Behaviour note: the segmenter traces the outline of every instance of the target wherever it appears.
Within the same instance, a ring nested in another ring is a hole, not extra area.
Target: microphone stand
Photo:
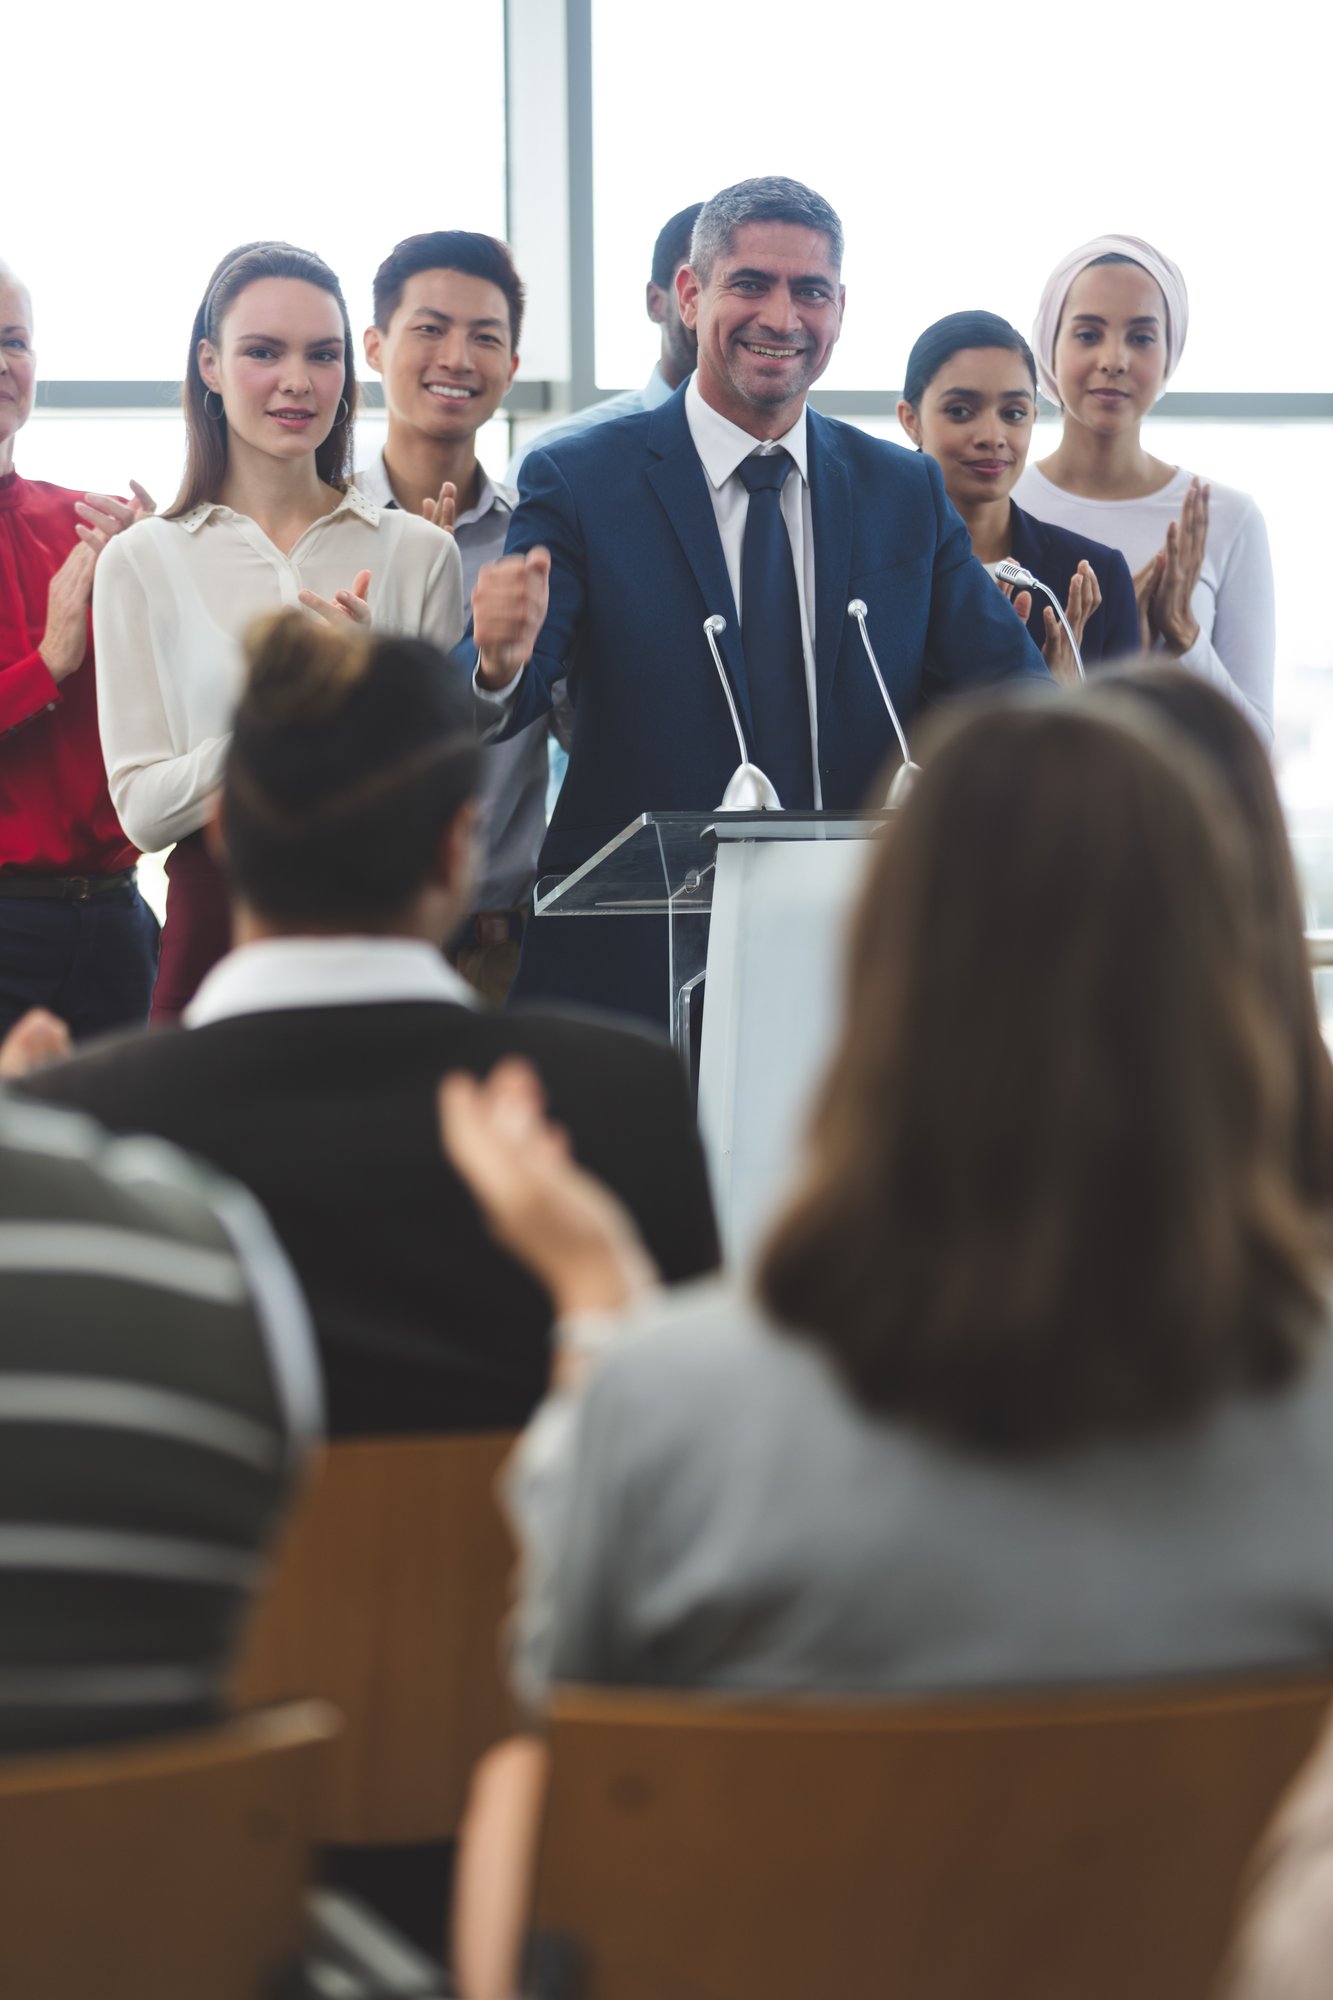
[[[726,619],[718,614],[713,614],[704,620],[703,628],[725,696],[740,754],[740,763],[727,784],[718,811],[742,811],[782,810],[777,792],[769,778],[750,759],[733,693],[717,642],[718,636],[726,630]]]
[[[919,775],[919,767],[911,759],[907,740],[895,707],[890,697],[868,634],[867,623],[867,605],[859,598],[855,598],[848,603],[848,614],[858,625],[862,642],[881,696],[897,737],[903,760],[889,787],[884,804],[891,809],[902,805]]]

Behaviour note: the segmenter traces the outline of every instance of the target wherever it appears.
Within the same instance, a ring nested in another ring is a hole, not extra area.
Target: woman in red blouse
[[[156,971],[158,926],[135,884],[136,851],[127,840],[110,801],[99,739],[89,607],[94,569],[102,547],[152,505],[138,486],[133,504],[23,479],[13,469],[14,439],[32,410],[35,378],[31,303],[24,285],[0,264],[0,1035],[29,1008],[42,1005],[63,1018],[76,1038],[146,1020]]]

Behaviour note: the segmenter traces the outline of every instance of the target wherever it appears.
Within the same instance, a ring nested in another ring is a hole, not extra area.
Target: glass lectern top
[[[690,911],[707,912],[711,907],[715,854],[719,841],[809,841],[872,838],[892,814],[884,810],[860,813],[793,811],[734,813],[645,812],[567,877],[545,877],[536,885],[535,915],[624,915]]]

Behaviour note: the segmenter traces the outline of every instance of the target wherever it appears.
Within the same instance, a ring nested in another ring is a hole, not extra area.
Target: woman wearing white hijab
[[[1063,432],[1057,450],[1024,472],[1013,498],[1037,518],[1121,549],[1135,578],[1144,644],[1156,646],[1231,695],[1267,742],[1273,734],[1274,612],[1272,571],[1263,516],[1248,494],[1213,484],[1151,455],[1143,446],[1140,426],[1180,361],[1188,328],[1188,297],[1177,265],[1138,237],[1110,234],[1086,242],[1059,262],[1044,289],[1032,340],[1041,389],[1063,408]]]

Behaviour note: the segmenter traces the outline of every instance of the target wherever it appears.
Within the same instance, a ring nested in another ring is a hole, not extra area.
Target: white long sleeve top
[[[1226,692],[1247,715],[1265,742],[1272,742],[1275,657],[1274,584],[1265,522],[1254,498],[1238,490],[1212,482],[1208,540],[1200,577],[1191,601],[1200,636],[1179,663]],[[1121,550],[1132,573],[1139,571],[1165,544],[1168,525],[1178,519],[1193,473],[1182,467],[1161,491],[1141,499],[1103,500],[1072,494],[1055,485],[1036,465],[1029,465],[1013,490],[1013,500],[1037,518]]]
[[[220,786],[232,716],[243,683],[243,635],[257,617],[298,603],[304,587],[329,600],[363,569],[371,572],[369,600],[374,628],[426,638],[446,651],[459,642],[465,624],[460,557],[452,537],[422,518],[378,507],[353,487],[331,513],[312,524],[285,555],[253,520],[217,503],[204,503],[179,519],[146,518],[110,543],[98,561],[93,598],[101,738],[112,800],[129,838],[144,851],[158,850],[205,825]]]

